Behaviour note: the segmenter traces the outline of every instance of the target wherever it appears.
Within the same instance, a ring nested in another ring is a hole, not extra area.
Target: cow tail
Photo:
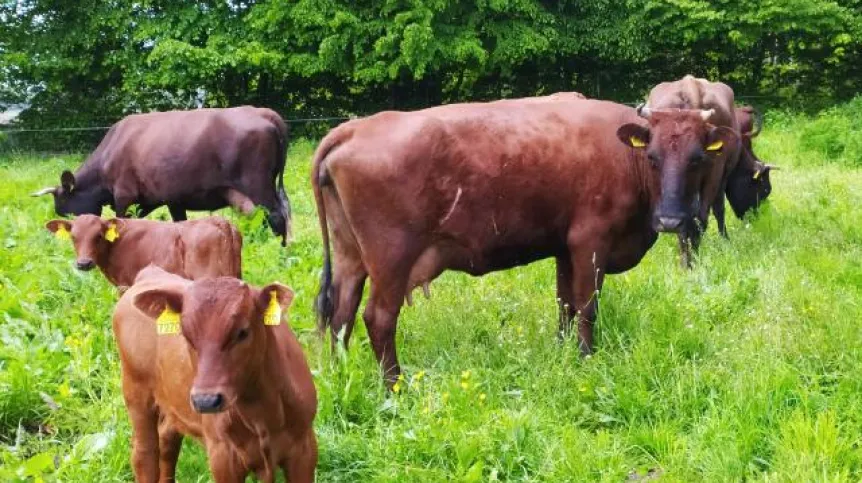
[[[280,213],[285,221],[285,230],[282,241],[282,245],[286,246],[288,238],[292,238],[292,216],[290,203],[285,191],[284,184],[284,171],[286,166],[288,138],[288,128],[285,122],[279,118],[276,123],[278,143],[278,157],[276,161],[277,193]]]
[[[315,300],[315,310],[318,320],[318,328],[322,334],[331,323],[334,313],[334,290],[332,284],[332,271],[330,241],[325,205],[320,186],[327,183],[325,168],[323,164],[329,154],[341,141],[340,130],[336,129],[322,140],[314,154],[311,181],[321,230],[323,247],[323,267],[320,279],[320,286],[318,294]]]

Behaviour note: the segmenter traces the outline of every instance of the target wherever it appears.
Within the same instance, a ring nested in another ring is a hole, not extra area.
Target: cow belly
[[[178,197],[173,203],[179,205],[188,210],[199,211],[211,211],[220,209],[227,206],[227,202],[224,194],[224,190],[220,189],[218,190],[212,190],[201,193],[195,193]]]
[[[611,274],[618,274],[629,270],[635,267],[642,259],[658,238],[658,234],[653,231],[647,229],[642,232],[630,232],[626,236],[620,237],[620,241],[614,244],[612,249],[608,257],[606,268],[606,273]]]

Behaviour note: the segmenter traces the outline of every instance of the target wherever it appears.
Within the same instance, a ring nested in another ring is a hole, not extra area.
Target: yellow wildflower
[[[480,402],[484,402],[486,399],[486,395],[485,393],[481,393],[479,396],[479,398]]]
[[[417,373],[414,376],[413,380],[416,382],[418,382],[422,380],[422,379],[425,375],[426,374],[424,370],[422,370]]]
[[[461,377],[463,379],[469,379],[471,376],[471,372],[470,370],[466,370],[462,372]]]
[[[448,400],[450,396],[449,392],[444,392],[442,395],[442,403],[445,404]]]
[[[460,384],[463,390],[469,390],[470,386],[469,382],[465,381],[462,381]]]

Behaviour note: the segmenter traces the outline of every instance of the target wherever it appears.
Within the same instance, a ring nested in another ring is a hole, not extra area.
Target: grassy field
[[[664,236],[636,269],[608,279],[602,295],[595,356],[580,359],[576,343],[555,342],[554,265],[549,261],[481,278],[448,272],[431,286],[432,297],[402,311],[398,342],[409,385],[392,397],[384,391],[360,320],[349,353],[332,354],[317,338],[311,308],[321,262],[320,237],[307,176],[313,143],[296,141],[291,148],[286,183],[295,211],[295,242],[285,251],[258,219],[239,219],[227,210],[221,213],[238,222],[245,236],[244,275],[254,285],[280,280],[297,290],[290,323],[302,340],[315,377],[320,401],[316,426],[320,448],[318,481],[615,481],[657,479],[663,481],[859,481],[862,477],[862,209],[862,175],[858,123],[839,123],[860,111],[860,102],[812,121],[778,113],[756,143],[758,155],[784,168],[773,175],[774,195],[758,217],[745,221],[729,220],[730,241],[719,239],[712,224],[694,271],[679,270],[674,237]],[[27,197],[28,192],[57,182],[61,169],[77,166],[82,155],[59,157],[13,156],[0,161],[0,481],[129,481],[129,429],[119,387],[119,366],[109,320],[117,294],[100,273],[75,271],[71,244],[52,238],[42,225],[54,217],[50,200]],[[206,458],[199,445],[187,439],[180,460],[178,481],[209,481]]]

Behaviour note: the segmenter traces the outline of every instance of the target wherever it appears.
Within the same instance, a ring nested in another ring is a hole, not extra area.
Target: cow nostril
[[[89,259],[79,259],[76,263],[76,267],[80,270],[86,271],[90,270],[95,267],[95,263],[93,260]]]
[[[683,220],[681,217],[675,217],[659,216],[656,220],[656,227],[657,231],[675,231],[679,229],[682,224]]]
[[[213,394],[206,393],[202,394],[192,394],[190,397],[193,408],[200,413],[214,413],[222,410],[224,402],[224,398],[222,394],[218,393]]]

